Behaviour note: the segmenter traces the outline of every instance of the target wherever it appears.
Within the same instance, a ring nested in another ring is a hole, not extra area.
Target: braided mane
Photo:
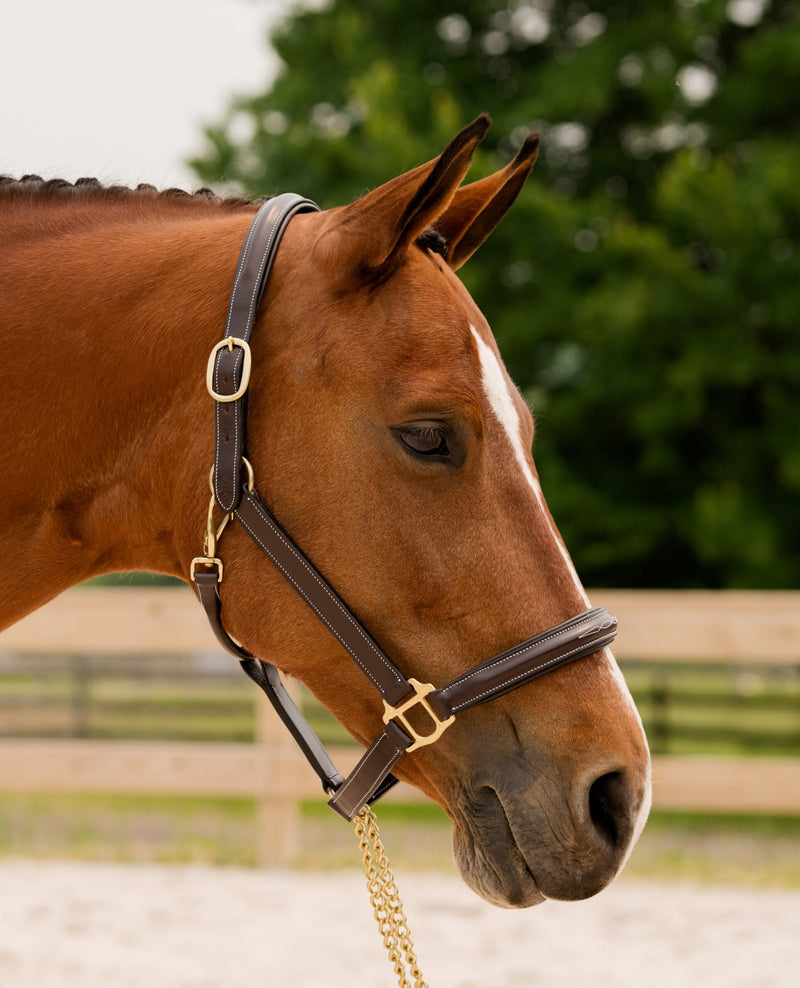
[[[105,186],[96,178],[80,178],[73,183],[62,179],[45,180],[40,175],[30,174],[17,179],[4,175],[0,176],[0,198],[17,198],[41,201],[66,199],[81,200],[95,199],[102,200],[144,199],[148,198],[189,203],[204,203],[228,209],[234,209],[261,204],[267,197],[259,197],[251,199],[244,197],[221,197],[205,186],[191,194],[177,187],[159,191],[154,185],[142,183],[134,188],[118,185]]]

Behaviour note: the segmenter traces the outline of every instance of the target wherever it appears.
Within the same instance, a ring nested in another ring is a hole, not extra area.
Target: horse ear
[[[386,183],[352,204],[342,209],[337,226],[348,242],[357,246],[359,275],[379,279],[390,273],[401,260],[412,243],[446,210],[468,169],[475,149],[489,128],[491,121],[488,115],[482,114],[455,137],[440,156]]]
[[[454,270],[458,269],[484,241],[494,229],[513,203],[525,182],[537,158],[539,143],[539,134],[530,134],[515,157],[505,168],[483,179],[470,184],[458,190],[449,207],[436,221],[435,228],[447,241],[447,261]]]

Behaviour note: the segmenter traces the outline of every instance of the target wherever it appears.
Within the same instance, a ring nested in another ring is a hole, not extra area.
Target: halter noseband
[[[238,262],[224,338],[213,349],[208,363],[207,387],[216,404],[216,447],[204,555],[192,560],[191,576],[218,642],[239,659],[245,672],[262,688],[331,796],[328,804],[346,819],[352,819],[364,804],[374,802],[398,780],[390,772],[403,754],[436,741],[460,712],[500,696],[567,663],[590,654],[610,643],[616,635],[616,618],[603,608],[594,607],[481,663],[438,689],[403,675],[333,589],[278,524],[255,491],[252,471],[246,459],[246,395],[250,374],[250,339],[260,302],[282,234],[295,213],[318,211],[316,204],[292,193],[265,201],[252,222]],[[288,694],[275,667],[251,655],[228,635],[221,623],[219,590],[224,567],[216,552],[216,542],[230,519],[235,517],[377,688],[384,702],[383,729],[347,779],[338,772],[325,749]],[[408,715],[416,707],[424,711],[430,728],[422,733]],[[219,527],[212,519],[215,503],[225,514]]]

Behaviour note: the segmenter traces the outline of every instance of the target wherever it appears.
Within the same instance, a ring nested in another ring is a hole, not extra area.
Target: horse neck
[[[0,367],[0,472],[4,488],[0,549],[5,560],[15,560],[0,576],[0,629],[73,584],[103,572],[140,569],[182,576],[203,527],[208,467],[212,461],[213,410],[203,384],[207,354],[224,329],[226,306],[237,257],[253,211],[229,212],[208,206],[194,214],[179,210],[102,210],[99,203],[95,219],[87,219],[86,210],[71,224],[64,212],[38,223],[36,236],[26,215],[15,228],[14,211],[4,229],[0,289],[4,301],[0,333],[6,358]]]

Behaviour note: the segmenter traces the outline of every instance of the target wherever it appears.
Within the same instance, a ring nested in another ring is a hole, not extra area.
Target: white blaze
[[[477,345],[481,364],[483,385],[492,411],[503,427],[523,476],[530,485],[555,542],[578,591],[588,608],[589,601],[571,560],[545,506],[540,486],[531,469],[522,435],[520,418],[513,400],[507,377],[496,355],[480,336],[474,326],[470,326]],[[606,667],[641,724],[641,718],[614,657],[609,648],[603,648],[602,653],[606,660]],[[635,827],[635,835],[628,851],[629,855],[643,827],[649,813],[651,797],[650,782],[648,775],[645,797]]]
[[[576,587],[587,606],[589,602],[573,564],[560,537],[554,527],[545,506],[540,486],[531,469],[522,436],[520,419],[511,394],[506,376],[495,354],[480,336],[474,326],[470,326],[477,345],[481,364],[483,385],[492,410],[502,426],[510,442],[514,455],[523,475],[532,489],[558,549],[561,554]]]

